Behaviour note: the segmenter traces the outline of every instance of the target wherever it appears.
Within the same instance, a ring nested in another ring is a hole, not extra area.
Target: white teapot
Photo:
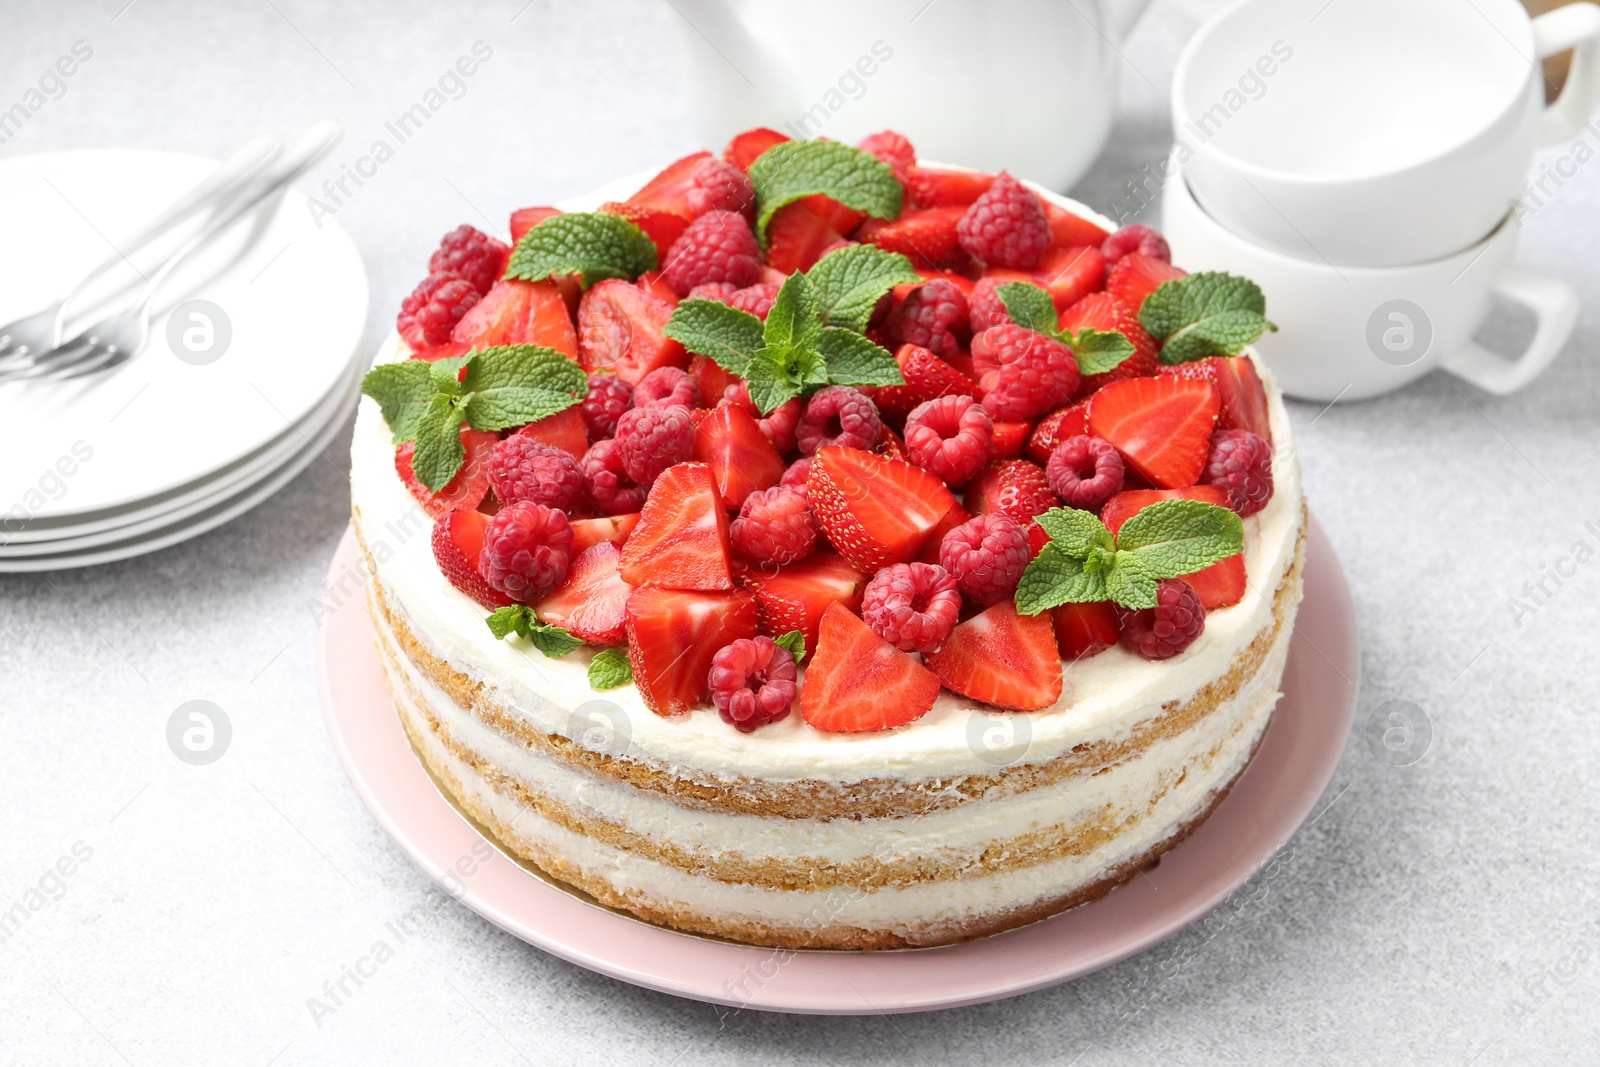
[[[894,128],[908,137],[922,156],[990,171],[1005,170],[1064,191],[1086,171],[1099,152],[1114,120],[1121,55],[1117,46],[1142,13],[1149,0],[1071,0],[1047,3],[1022,0],[729,0],[671,0],[683,20],[697,96],[694,119],[704,144],[719,145],[740,130],[764,125],[798,138],[822,136],[849,143],[879,129]]]

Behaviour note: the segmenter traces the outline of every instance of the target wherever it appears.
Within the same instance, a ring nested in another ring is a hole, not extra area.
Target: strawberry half
[[[1037,423],[1027,443],[1026,452],[1029,458],[1040,464],[1047,464],[1050,456],[1058,445],[1071,437],[1088,434],[1087,418],[1088,400],[1053,410]]]
[[[512,279],[496,282],[482,299],[461,318],[450,335],[453,342],[479,347],[516,344],[542,345],[576,358],[579,351],[577,338],[566,302],[558,285],[550,281],[532,282]]]
[[[737,511],[751,493],[777,485],[787,467],[783,458],[764,433],[755,417],[740,405],[725,404],[715,407],[699,424],[694,432],[693,458],[709,466],[723,507]]]
[[[1088,246],[1100,246],[1110,234],[1096,224],[1057,205],[1045,198],[1041,198],[1052,233],[1051,245],[1057,247]]]
[[[620,551],[609,541],[602,541],[587,548],[573,558],[564,584],[537,605],[537,614],[542,621],[563,627],[585,642],[601,645],[615,645],[623,642],[625,631],[625,607],[633,588],[620,577]]]
[[[693,592],[646,585],[631,592],[625,607],[625,631],[634,680],[647,707],[663,716],[680,715],[705,702],[709,692],[708,675],[714,655],[729,643],[757,635],[757,613],[754,598],[742,590],[727,592]]]
[[[939,649],[924,658],[944,687],[974,700],[1011,710],[1028,711],[1048,707],[1061,697],[1063,685],[1062,665],[1057,650],[1056,637],[1050,615],[1021,616],[1010,600],[1001,600],[977,615],[957,625]]]
[[[1164,490],[1134,490],[1121,492],[1111,497],[1102,508],[1101,519],[1114,534],[1118,532],[1125,521],[1144,507],[1161,500],[1174,499],[1196,500],[1226,508],[1230,506],[1228,490],[1214,485],[1197,485],[1185,488]],[[1239,603],[1248,587],[1244,556],[1242,552],[1183,577],[1193,588],[1207,611]]]
[[[703,355],[695,354],[690,359],[687,372],[694,378],[699,389],[703,404],[714,406],[720,402],[728,387],[743,380]]]
[[[1186,379],[1208,381],[1217,388],[1221,404],[1217,425],[1219,429],[1242,429],[1255,433],[1271,444],[1272,440],[1269,410],[1265,390],[1252,360],[1246,356],[1210,357],[1197,361],[1163,367],[1159,373]]]
[[[599,207],[599,212],[623,218],[639,227],[656,245],[659,259],[664,261],[667,251],[692,221],[686,211],[681,213],[639,203],[606,202]]]
[[[710,468],[702,463],[682,463],[665,470],[652,485],[638,522],[622,551],[621,574],[632,585],[651,584],[686,590],[727,590],[733,587],[729,563],[728,519],[720,501]]]
[[[413,351],[409,358],[427,362],[435,362],[442,359],[453,358],[468,354],[473,346],[452,341],[448,341],[440,344]]]
[[[635,281],[635,285],[645,292],[675,307],[682,300],[666,281],[662,271],[644,271]]]
[[[769,221],[766,236],[767,265],[785,276],[795,271],[809,270],[829,246],[844,240],[843,236],[830,225],[829,220],[803,201],[796,201],[779,209]]]
[[[462,467],[452,479],[435,494],[416,478],[412,462],[415,446],[414,442],[406,442],[396,450],[395,465],[400,478],[431,518],[438,519],[453,510],[473,511],[482,502],[489,488],[487,461],[490,453],[499,439],[498,434],[462,427],[460,434],[465,454]]]
[[[937,477],[905,461],[844,446],[825,446],[816,453],[807,478],[806,497],[830,543],[857,569],[870,573],[888,564],[913,560],[931,532],[956,499]]]
[[[965,488],[965,505],[974,514],[1004,513],[1026,526],[1037,515],[1059,505],[1058,501],[1050,487],[1045,472],[1038,464],[1022,459],[990,461]]]
[[[993,446],[991,458],[998,460],[1013,459],[1020,457],[1033,429],[1033,424],[1028,422],[994,422],[993,427]]]
[[[583,295],[578,312],[577,358],[586,371],[606,370],[634,385],[651,371],[665,366],[682,367],[687,363],[687,355],[680,343],[664,335],[663,330],[673,313],[673,305],[622,279],[607,279],[596,284]]]
[[[776,568],[746,568],[739,579],[756,598],[761,631],[775,638],[796,629],[805,634],[807,650],[816,649],[819,628],[824,613],[831,604],[840,603],[854,612],[859,609],[867,577],[836,553],[822,550],[803,560]]]
[[[1089,431],[1115,445],[1132,467],[1154,487],[1168,489],[1195,485],[1203,471],[1220,405],[1218,390],[1208,382],[1162,376],[1114,382],[1098,390],[1089,402]]]
[[[1035,280],[1050,293],[1058,312],[1071,306],[1086,296],[1104,288],[1107,276],[1105,258],[1098,248],[1093,246],[1053,246],[1044,253],[1031,272]]]
[[[967,208],[958,206],[909,209],[893,220],[869,219],[862,224],[857,234],[859,240],[908,257],[914,266],[926,268],[960,267],[969,259],[959,244],[957,225]]]
[[[991,174],[923,167],[914,165],[907,169],[906,184],[908,203],[912,208],[969,207],[992,186],[995,176]]]
[[[916,558],[920,562],[935,564],[940,563],[939,555],[943,539],[949,531],[969,520],[973,516],[960,501],[956,501],[930,532]]]
[[[579,406],[575,405],[556,414],[526,425],[517,430],[518,434],[566,451],[576,459],[581,459],[589,445],[587,427]]]
[[[1119,633],[1115,610],[1110,601],[1061,604],[1051,612],[1059,656],[1067,664],[1096,655],[1118,643]]]
[[[815,728],[830,732],[858,733],[889,729],[915,720],[931,709],[941,689],[938,677],[910,655],[890,644],[843,604],[829,605],[821,620],[815,651],[805,673],[800,709],[803,719]]]
[[[1137,313],[1145,299],[1165,282],[1187,276],[1187,272],[1164,260],[1138,253],[1129,253],[1121,258],[1110,270],[1105,287],[1121,304]]]
[[[1096,292],[1085,296],[1062,313],[1059,320],[1060,328],[1075,333],[1085,328],[1122,333],[1136,350],[1116,367],[1104,373],[1081,377],[1077,393],[1078,397],[1088,396],[1111,382],[1155,375],[1160,367],[1158,356],[1159,346],[1143,327],[1136,315],[1107,292]]]
[[[865,213],[852,208],[822,194],[813,194],[798,201],[825,220],[831,230],[840,234],[848,234],[858,226],[867,217]]]
[[[636,512],[624,514],[584,519],[575,519],[568,521],[574,534],[570,551],[575,556],[588,548],[603,542],[622,547],[639,521],[640,514]]]
[[[896,352],[895,358],[906,385],[880,387],[873,398],[881,413],[900,423],[911,411],[922,403],[946,395],[978,396],[975,382],[927,349],[913,344],[902,344]]]
[[[478,562],[490,516],[475,510],[453,510],[439,517],[435,523],[432,534],[432,546],[436,562],[440,570],[453,586],[490,610],[509,605],[513,602],[502,593],[490,586],[481,573]]]
[[[535,206],[518,209],[510,215],[509,228],[512,244],[515,245],[528,231],[549,218],[562,214],[559,209],[547,206]]]
[[[693,171],[700,161],[711,156],[710,151],[700,151],[675,161],[656,174],[645,186],[625,201],[629,205],[677,214],[689,219],[690,213],[687,204],[687,194],[693,183]]]
[[[774,145],[792,140],[786,135],[766,127],[757,127],[735,135],[724,150],[723,158],[727,162],[746,172],[753,161]]]

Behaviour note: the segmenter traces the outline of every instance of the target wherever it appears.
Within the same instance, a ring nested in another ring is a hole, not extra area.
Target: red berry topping
[[[944,360],[922,347],[908,344],[900,346],[895,357],[906,385],[879,388],[873,399],[881,413],[895,419],[903,420],[911,411],[924,402],[946,395],[977,395],[976,383]]]
[[[664,279],[679,295],[686,295],[697,286],[709,282],[728,282],[742,288],[759,281],[762,267],[759,247],[748,222],[741,213],[723,210],[713,210],[697,218],[671,246],[663,266]]]
[[[482,550],[485,530],[491,517],[477,510],[453,510],[438,518],[432,531],[432,549],[441,573],[459,590],[490,610],[510,604],[509,598],[489,585],[479,569],[478,563]]]
[[[589,391],[580,408],[590,441],[600,441],[614,436],[618,420],[633,403],[633,386],[614,374],[591,374],[588,379]]]
[[[974,517],[945,534],[939,550],[939,562],[955,581],[960,592],[973,603],[985,607],[1013,595],[1023,572],[1033,555],[1025,526],[1005,513],[993,513]]]
[[[690,175],[688,188],[683,200],[691,216],[700,217],[712,211],[748,212],[755,204],[755,194],[749,178],[743,171],[718,158],[708,156],[696,163]]]
[[[1168,579],[1159,583],[1157,591],[1157,607],[1134,610],[1116,606],[1120,641],[1126,648],[1150,660],[1166,659],[1181,653],[1203,632],[1206,612],[1193,588],[1183,579]]]
[[[1083,377],[1077,390],[1077,396],[1085,396],[1113,382],[1156,374],[1159,368],[1158,345],[1143,327],[1136,314],[1107,292],[1094,292],[1082,298],[1061,313],[1059,323],[1061,328],[1075,333],[1085,328],[1091,328],[1105,332],[1121,332],[1136,350],[1110,371]]]
[[[636,407],[624,413],[618,422],[615,437],[623,469],[636,485],[649,487],[661,472],[674,465],[689,460],[693,456],[694,430],[690,409],[682,405],[667,404],[649,407]]]
[[[920,208],[957,206],[963,208],[970,205],[993,185],[994,175],[977,172],[948,170],[912,165],[908,170],[906,183],[909,205]]]
[[[463,427],[459,433],[465,456],[462,465],[455,476],[436,492],[430,490],[416,477],[413,465],[415,442],[407,442],[396,449],[395,462],[397,474],[430,517],[437,519],[453,510],[473,510],[482,502],[489,488],[487,462],[491,451],[499,439],[497,434]]]
[[[812,455],[821,447],[835,445],[866,449],[872,449],[878,442],[881,425],[878,409],[873,401],[857,389],[849,386],[831,385],[821,389],[811,397],[795,429],[796,442],[802,454]]]
[[[897,344],[912,344],[920,346],[938,356],[946,358],[958,354],[968,336],[968,302],[960,287],[946,278],[934,278],[915,288],[890,314],[885,325],[891,339]]]
[[[479,567],[489,585],[516,602],[532,604],[565,581],[568,572],[573,534],[564,511],[524,501],[506,505],[492,518],[485,531]]]
[[[972,353],[985,408],[993,417],[1007,421],[1029,420],[1067,402],[1078,387],[1080,375],[1077,361],[1071,350],[1059,341],[1008,322],[986,330],[973,339]]]
[[[1197,485],[1190,487],[1167,490],[1129,490],[1113,496],[1102,509],[1101,519],[1113,534],[1117,534],[1126,520],[1150,504],[1169,499],[1195,500],[1221,507],[1230,506],[1230,495],[1225,488],[1213,485]],[[1240,552],[1196,572],[1182,576],[1193,589],[1207,611],[1240,603],[1248,588],[1244,554]]]
[[[758,425],[778,452],[788,454],[795,451],[797,430],[805,409],[804,402],[798,396],[781,405],[764,417],[758,417]],[[721,403],[743,407],[753,415],[758,415],[758,410],[749,397],[747,386],[742,380],[727,387]]]
[[[551,281],[531,282],[511,279],[497,282],[457,323],[451,335],[451,341],[477,347],[517,344],[532,344],[550,347],[570,356],[579,355],[579,345],[566,299],[557,283]]]
[[[504,504],[526,501],[569,512],[584,498],[585,478],[576,460],[564,450],[520,434],[514,434],[495,445],[488,459],[488,477],[497,497]]]
[[[1106,290],[1122,305],[1137,312],[1145,299],[1165,282],[1185,277],[1187,272],[1162,259],[1135,252],[1123,257],[1110,271],[1106,281]]]
[[[1118,642],[1119,636],[1115,606],[1109,601],[1094,601],[1090,602],[1064,604],[1051,611],[1057,642],[1057,651],[1063,662],[1070,663],[1097,655]]]
[[[1025,451],[1028,457],[1041,464],[1046,464],[1057,445],[1071,437],[1087,433],[1087,418],[1088,402],[1085,400],[1071,406],[1059,408],[1039,420],[1028,439]]]
[[[745,498],[739,514],[730,525],[730,538],[733,547],[752,562],[764,565],[781,565],[797,561],[811,554],[815,546],[818,530],[817,523],[808,506],[803,490],[782,485],[752,493]]]
[[[917,719],[932,708],[940,691],[939,679],[929,669],[882,638],[842,603],[833,603],[822,615],[815,650],[809,663],[801,704],[801,715],[812,727],[829,732],[866,732],[894,728]]]
[[[924,659],[947,689],[977,701],[1006,709],[1026,711],[1049,707],[1060,698],[1063,687],[1063,672],[1050,615],[1021,616],[1011,602],[1001,600],[955,628],[940,650]]]
[[[464,278],[480,293],[486,293],[504,272],[511,249],[506,244],[467,225],[462,225],[445,236],[429,261],[429,273],[449,272]]]
[[[695,286],[683,299],[701,299],[724,303],[729,303],[734,294],[740,291],[739,287],[728,282],[709,282]]]
[[[676,367],[661,367],[646,374],[633,389],[632,399],[635,407],[642,408],[660,404],[674,404],[693,408],[700,405],[701,399],[698,383],[685,371]]]
[[[857,569],[869,573],[888,563],[906,562],[917,557],[933,530],[958,502],[938,478],[903,460],[846,447],[831,446],[819,450],[810,469],[806,489],[808,501],[830,543]]]
[[[875,632],[903,651],[930,652],[938,648],[954,627],[959,616],[961,597],[956,581],[942,566],[918,562],[891,565],[882,569],[867,583],[862,602],[862,616]]]
[[[915,149],[906,137],[896,131],[885,130],[867,136],[857,143],[857,148],[875,157],[893,169],[904,185],[910,168],[916,164]]]
[[[737,309],[746,311],[765,321],[776,300],[780,286],[772,283],[759,283],[734,291],[725,302]]]
[[[861,225],[856,237],[885,250],[906,255],[916,267],[931,269],[962,266],[968,260],[959,240],[958,227],[967,209],[957,206],[904,210],[895,220],[869,219]]]
[[[598,645],[617,645],[625,639],[625,605],[633,588],[620,577],[620,551],[612,541],[603,540],[580,551],[572,558],[566,582],[537,604],[538,616],[542,621],[563,627],[583,641]]]
[[[1221,405],[1216,428],[1248,430],[1260,436],[1270,444],[1273,440],[1270,423],[1270,411],[1264,387],[1249,356],[1211,357],[1200,360],[1162,367],[1159,374],[1209,382],[1217,389]]]
[[[991,463],[980,472],[967,487],[965,495],[967,508],[974,514],[1003,513],[1025,525],[1035,516],[1056,506],[1058,502],[1050,487],[1045,471],[1030,461],[1019,459]]]
[[[640,511],[646,497],[646,490],[633,481],[625,472],[617,442],[610,438],[594,442],[579,463],[583,473],[586,492],[595,509],[603,515],[617,515]]]
[[[1040,198],[1003,170],[988,190],[975,201],[961,218],[957,228],[961,246],[967,253],[989,265],[1024,270],[1032,268],[1052,241],[1050,225]]]
[[[921,404],[908,415],[905,426],[904,441],[910,462],[936,475],[948,485],[957,486],[969,481],[989,459],[993,448],[993,424],[984,407],[969,396],[945,396]]]
[[[1124,478],[1124,464],[1120,454],[1109,442],[1085,435],[1078,435],[1063,441],[1052,452],[1046,467],[1047,478],[1053,492],[1067,506],[1096,513],[1108,499],[1122,489]]]
[[[766,436],[753,413],[740,405],[723,404],[706,412],[695,412],[700,417],[695,432],[694,459],[710,466],[723,506],[731,511],[740,508],[751,494],[777,485],[785,470],[784,459]]]
[[[711,697],[722,719],[743,732],[751,732],[759,727],[786,718],[798,697],[797,668],[793,655],[766,636],[738,639],[724,647],[713,657],[708,679]]]
[[[1123,256],[1134,253],[1169,262],[1172,254],[1167,242],[1158,231],[1144,224],[1134,224],[1122,228],[1105,238],[1100,248],[1108,263],[1116,264]]]
[[[1011,283],[1019,279],[999,276],[985,276],[977,281],[968,299],[970,332],[975,336],[992,327],[1011,323],[1010,318],[1000,297],[995,291],[999,286]]]
[[[588,430],[579,405],[573,405],[553,415],[527,424],[516,431],[518,435],[561,449],[576,459],[581,459],[589,446]]]
[[[1218,430],[1212,434],[1203,481],[1226,489],[1229,493],[1230,505],[1240,516],[1250,516],[1262,510],[1273,495],[1272,448],[1264,439],[1248,430]]]
[[[1157,488],[1179,488],[1196,484],[1203,472],[1220,404],[1218,390],[1208,382],[1163,376],[1137,378],[1108,384],[1094,394],[1088,408],[1089,433],[1112,443],[1140,475]]]
[[[754,598],[742,591],[691,591],[648,585],[634,589],[625,606],[625,628],[634,679],[644,704],[657,714],[668,716],[683,714],[702,703],[708,694],[709,671],[716,653],[731,642],[757,634],[757,612]]]
[[[681,366],[687,362],[687,356],[680,343],[665,336],[663,330],[673,314],[674,305],[622,279],[607,279],[597,283],[583,294],[578,308],[576,342],[579,362],[586,371],[609,371],[634,384],[659,366]]]
[[[624,544],[621,572],[624,579],[634,585],[652,583],[677,589],[726,590],[733,587],[730,563],[728,520],[710,470],[704,463],[682,463],[666,470],[654,483],[644,505],[637,525]]]
[[[481,294],[468,280],[451,273],[434,273],[425,278],[410,295],[403,299],[396,323],[397,329],[408,345],[418,350],[448,342],[457,323],[481,298]]]
[[[804,490],[809,472],[814,460],[813,456],[803,456],[791,463],[782,476],[779,484],[783,486],[790,486]]]

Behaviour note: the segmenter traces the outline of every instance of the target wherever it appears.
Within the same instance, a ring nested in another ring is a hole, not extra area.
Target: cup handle
[[[1488,392],[1499,395],[1510,394],[1524,387],[1546,370],[1565,345],[1574,327],[1579,306],[1579,296],[1568,283],[1509,265],[1491,285],[1491,292],[1524,306],[1534,313],[1538,322],[1533,338],[1520,356],[1509,360],[1471,341],[1442,359],[1441,367]]]
[[[1541,143],[1546,144],[1571,138],[1583,129],[1600,98],[1600,6],[1589,2],[1580,2],[1552,10],[1533,20],[1536,53],[1541,59],[1571,49],[1574,53],[1563,91],[1543,112],[1540,131]]]

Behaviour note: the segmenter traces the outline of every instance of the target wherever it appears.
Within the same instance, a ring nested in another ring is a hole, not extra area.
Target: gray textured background
[[[1294,839],[1292,857],[1227,917],[1084,981],[1002,1003],[923,1016],[816,1019],[747,1013],[720,1022],[715,1009],[602,978],[538,952],[454,905],[443,908],[335,1015],[315,1024],[305,1001],[382,936],[385,923],[431,899],[431,883],[398,852],[355,797],[326,740],[313,682],[314,602],[348,507],[342,443],[257,511],[195,541],[139,560],[80,571],[0,579],[0,812],[0,910],[21,898],[78,842],[93,853],[0,952],[0,1062],[140,1064],[442,1062],[838,1063],[1574,1063],[1600,1060],[1600,879],[1595,666],[1600,564],[1587,564],[1518,627],[1507,600],[1581,538],[1600,546],[1600,370],[1592,359],[1600,331],[1600,163],[1588,163],[1524,229],[1523,263],[1573,280],[1586,299],[1577,334],[1553,371],[1516,398],[1494,399],[1439,375],[1374,403],[1294,406],[1308,494],[1348,569],[1364,639],[1363,714],[1318,821]],[[689,150],[677,16],[666,2],[431,4],[314,4],[306,1],[29,3],[7,0],[0,18],[0,104],[8,105],[77,39],[90,41],[95,56],[0,154],[89,146],[141,146],[219,155],[257,128],[290,134],[324,114],[344,120],[348,138],[308,186],[349,161],[477,38],[492,42],[496,55],[455,102],[337,214],[364,252],[374,285],[370,336],[380,337],[440,232],[568,195]],[[1172,0],[1161,0],[1125,48],[1123,121],[1103,159],[1074,193],[1101,209],[1166,146],[1165,89],[1186,25]],[[200,697],[223,706],[235,728],[229,751],[209,768],[181,764],[167,749],[164,726],[177,704]],[[1372,711],[1391,699],[1415,702],[1432,726],[1421,761],[1399,768],[1374,757]],[[1527,328],[1514,320],[1496,329],[1513,341]]]

